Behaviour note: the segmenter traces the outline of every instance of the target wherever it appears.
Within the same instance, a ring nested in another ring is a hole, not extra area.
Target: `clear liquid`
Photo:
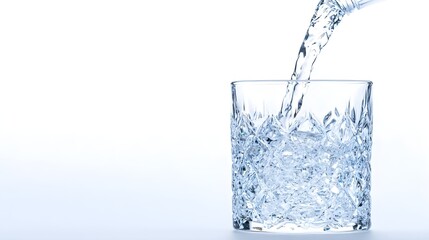
[[[331,0],[321,0],[318,5],[312,18],[304,39],[300,48],[294,71],[291,78],[293,80],[309,80],[315,62],[322,49],[328,42],[335,28],[340,22],[345,13],[345,12],[340,9],[336,3]]]
[[[328,42],[337,25],[340,23],[345,13],[334,0],[321,0],[318,4],[300,48],[291,80],[310,80],[310,76],[315,62],[321,51]],[[282,116],[284,121],[291,122],[296,117],[300,110],[304,100],[304,96],[307,90],[306,84],[290,84],[285,95],[280,113]]]

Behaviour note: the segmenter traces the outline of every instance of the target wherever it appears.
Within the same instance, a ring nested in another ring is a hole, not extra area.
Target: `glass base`
[[[371,225],[369,224],[364,226],[360,224],[354,224],[353,226],[347,225],[348,226],[326,227],[303,227],[293,223],[285,223],[279,224],[270,228],[268,228],[263,224],[255,222],[250,221],[242,225],[244,227],[240,228],[238,223],[234,221],[233,225],[236,230],[240,230],[256,232],[267,232],[290,233],[320,233],[327,232],[331,233],[338,232],[347,232],[366,231],[370,229]]]

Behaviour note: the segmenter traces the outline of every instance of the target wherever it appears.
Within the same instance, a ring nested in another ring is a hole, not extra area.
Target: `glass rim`
[[[353,84],[362,84],[373,85],[372,81],[368,80],[345,80],[323,79],[317,80],[319,79],[316,79],[312,80],[239,80],[231,82],[231,85],[236,86],[236,85],[256,83],[260,84],[263,83],[271,84],[284,83],[293,83],[291,82],[300,83],[332,83]]]

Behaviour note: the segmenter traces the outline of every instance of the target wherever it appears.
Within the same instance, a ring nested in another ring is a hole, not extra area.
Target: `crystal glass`
[[[231,120],[233,210],[233,225],[235,229],[258,231],[303,232],[368,230],[371,225],[371,201],[370,196],[372,128],[372,100],[371,93],[372,81],[326,80],[312,80],[310,81],[238,81],[232,83],[232,97],[233,103]]]

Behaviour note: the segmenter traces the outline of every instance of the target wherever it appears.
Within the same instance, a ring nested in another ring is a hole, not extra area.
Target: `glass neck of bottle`
[[[352,12],[356,9],[359,9],[365,6],[374,0],[335,0],[335,1],[340,8],[346,13],[348,14]]]

